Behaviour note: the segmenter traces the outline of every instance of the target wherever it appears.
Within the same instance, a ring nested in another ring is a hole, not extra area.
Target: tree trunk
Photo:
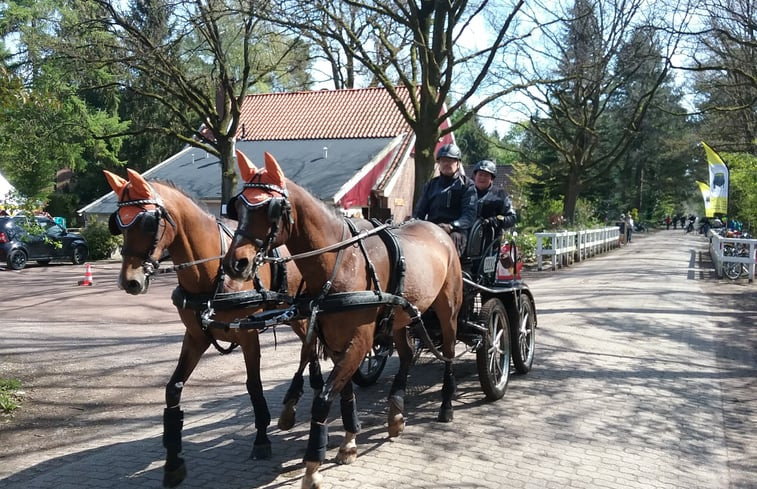
[[[581,183],[580,180],[579,169],[575,166],[571,164],[568,176],[568,180],[564,199],[563,216],[565,221],[572,224],[574,221],[577,202],[579,196]]]
[[[419,198],[426,183],[433,175],[435,164],[435,157],[434,152],[438,136],[438,129],[430,130],[426,130],[419,128],[414,132],[416,133],[415,150],[415,177],[413,203],[413,209]]]
[[[221,175],[222,179],[221,198],[221,202],[222,206],[228,202],[235,192],[237,187],[237,174],[235,168],[236,164],[235,151],[235,142],[233,138],[218,138],[217,147],[220,153]]]

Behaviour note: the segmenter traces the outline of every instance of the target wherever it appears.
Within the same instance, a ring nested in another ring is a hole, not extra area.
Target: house
[[[414,185],[414,151],[415,135],[384,88],[365,88],[247,95],[243,104],[236,146],[259,166],[263,165],[263,153],[268,152],[275,156],[288,178],[307,189],[318,198],[346,214],[401,221],[412,213]],[[180,152],[144,173],[145,178],[170,181],[207,206],[214,214],[219,214],[221,207],[221,174],[219,158],[193,147],[187,147]],[[117,200],[112,192],[79,210],[80,214],[103,217],[115,211]],[[408,90],[398,86],[397,91],[409,105]],[[453,140],[449,134],[438,143],[443,144]]]

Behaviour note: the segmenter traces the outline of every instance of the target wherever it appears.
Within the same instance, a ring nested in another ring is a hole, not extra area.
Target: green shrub
[[[109,259],[117,249],[121,246],[122,242],[121,236],[114,236],[110,234],[107,224],[99,221],[90,221],[87,225],[81,232],[82,236],[86,239],[89,250],[89,257],[93,260]]]
[[[537,240],[535,235],[531,233],[519,233],[513,237],[510,233],[505,236],[506,241],[513,239],[520,250],[520,255],[524,263],[534,263],[536,260],[536,246]]]
[[[6,379],[0,378],[0,411],[5,414],[8,414],[15,410],[19,407],[19,401],[20,397],[18,392],[21,387],[20,381],[16,379]]]

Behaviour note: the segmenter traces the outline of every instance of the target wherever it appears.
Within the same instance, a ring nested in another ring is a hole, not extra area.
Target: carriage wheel
[[[391,353],[391,348],[381,345],[374,344],[372,349],[368,353],[363,360],[357,371],[353,375],[352,379],[355,384],[362,387],[366,387],[375,384],[383,371],[388,357]]]
[[[509,378],[511,353],[509,328],[506,311],[501,301],[497,297],[489,300],[483,305],[478,317],[488,330],[482,345],[476,351],[479,379],[483,392],[488,400],[498,400],[504,396]]]
[[[535,337],[535,319],[533,307],[529,297],[525,294],[521,294],[519,309],[519,325],[512,338],[512,350],[513,362],[518,373],[523,374],[528,373],[531,369],[534,359]]]

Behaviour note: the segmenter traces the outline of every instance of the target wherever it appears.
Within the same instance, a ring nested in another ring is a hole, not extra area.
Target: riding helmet
[[[490,174],[496,178],[496,164],[489,160],[482,160],[477,163],[474,168],[473,172],[474,176],[478,171],[484,171]]]
[[[450,143],[442,146],[437,153],[437,160],[438,160],[444,157],[459,160],[461,160],[461,152],[458,146],[454,143]]]

